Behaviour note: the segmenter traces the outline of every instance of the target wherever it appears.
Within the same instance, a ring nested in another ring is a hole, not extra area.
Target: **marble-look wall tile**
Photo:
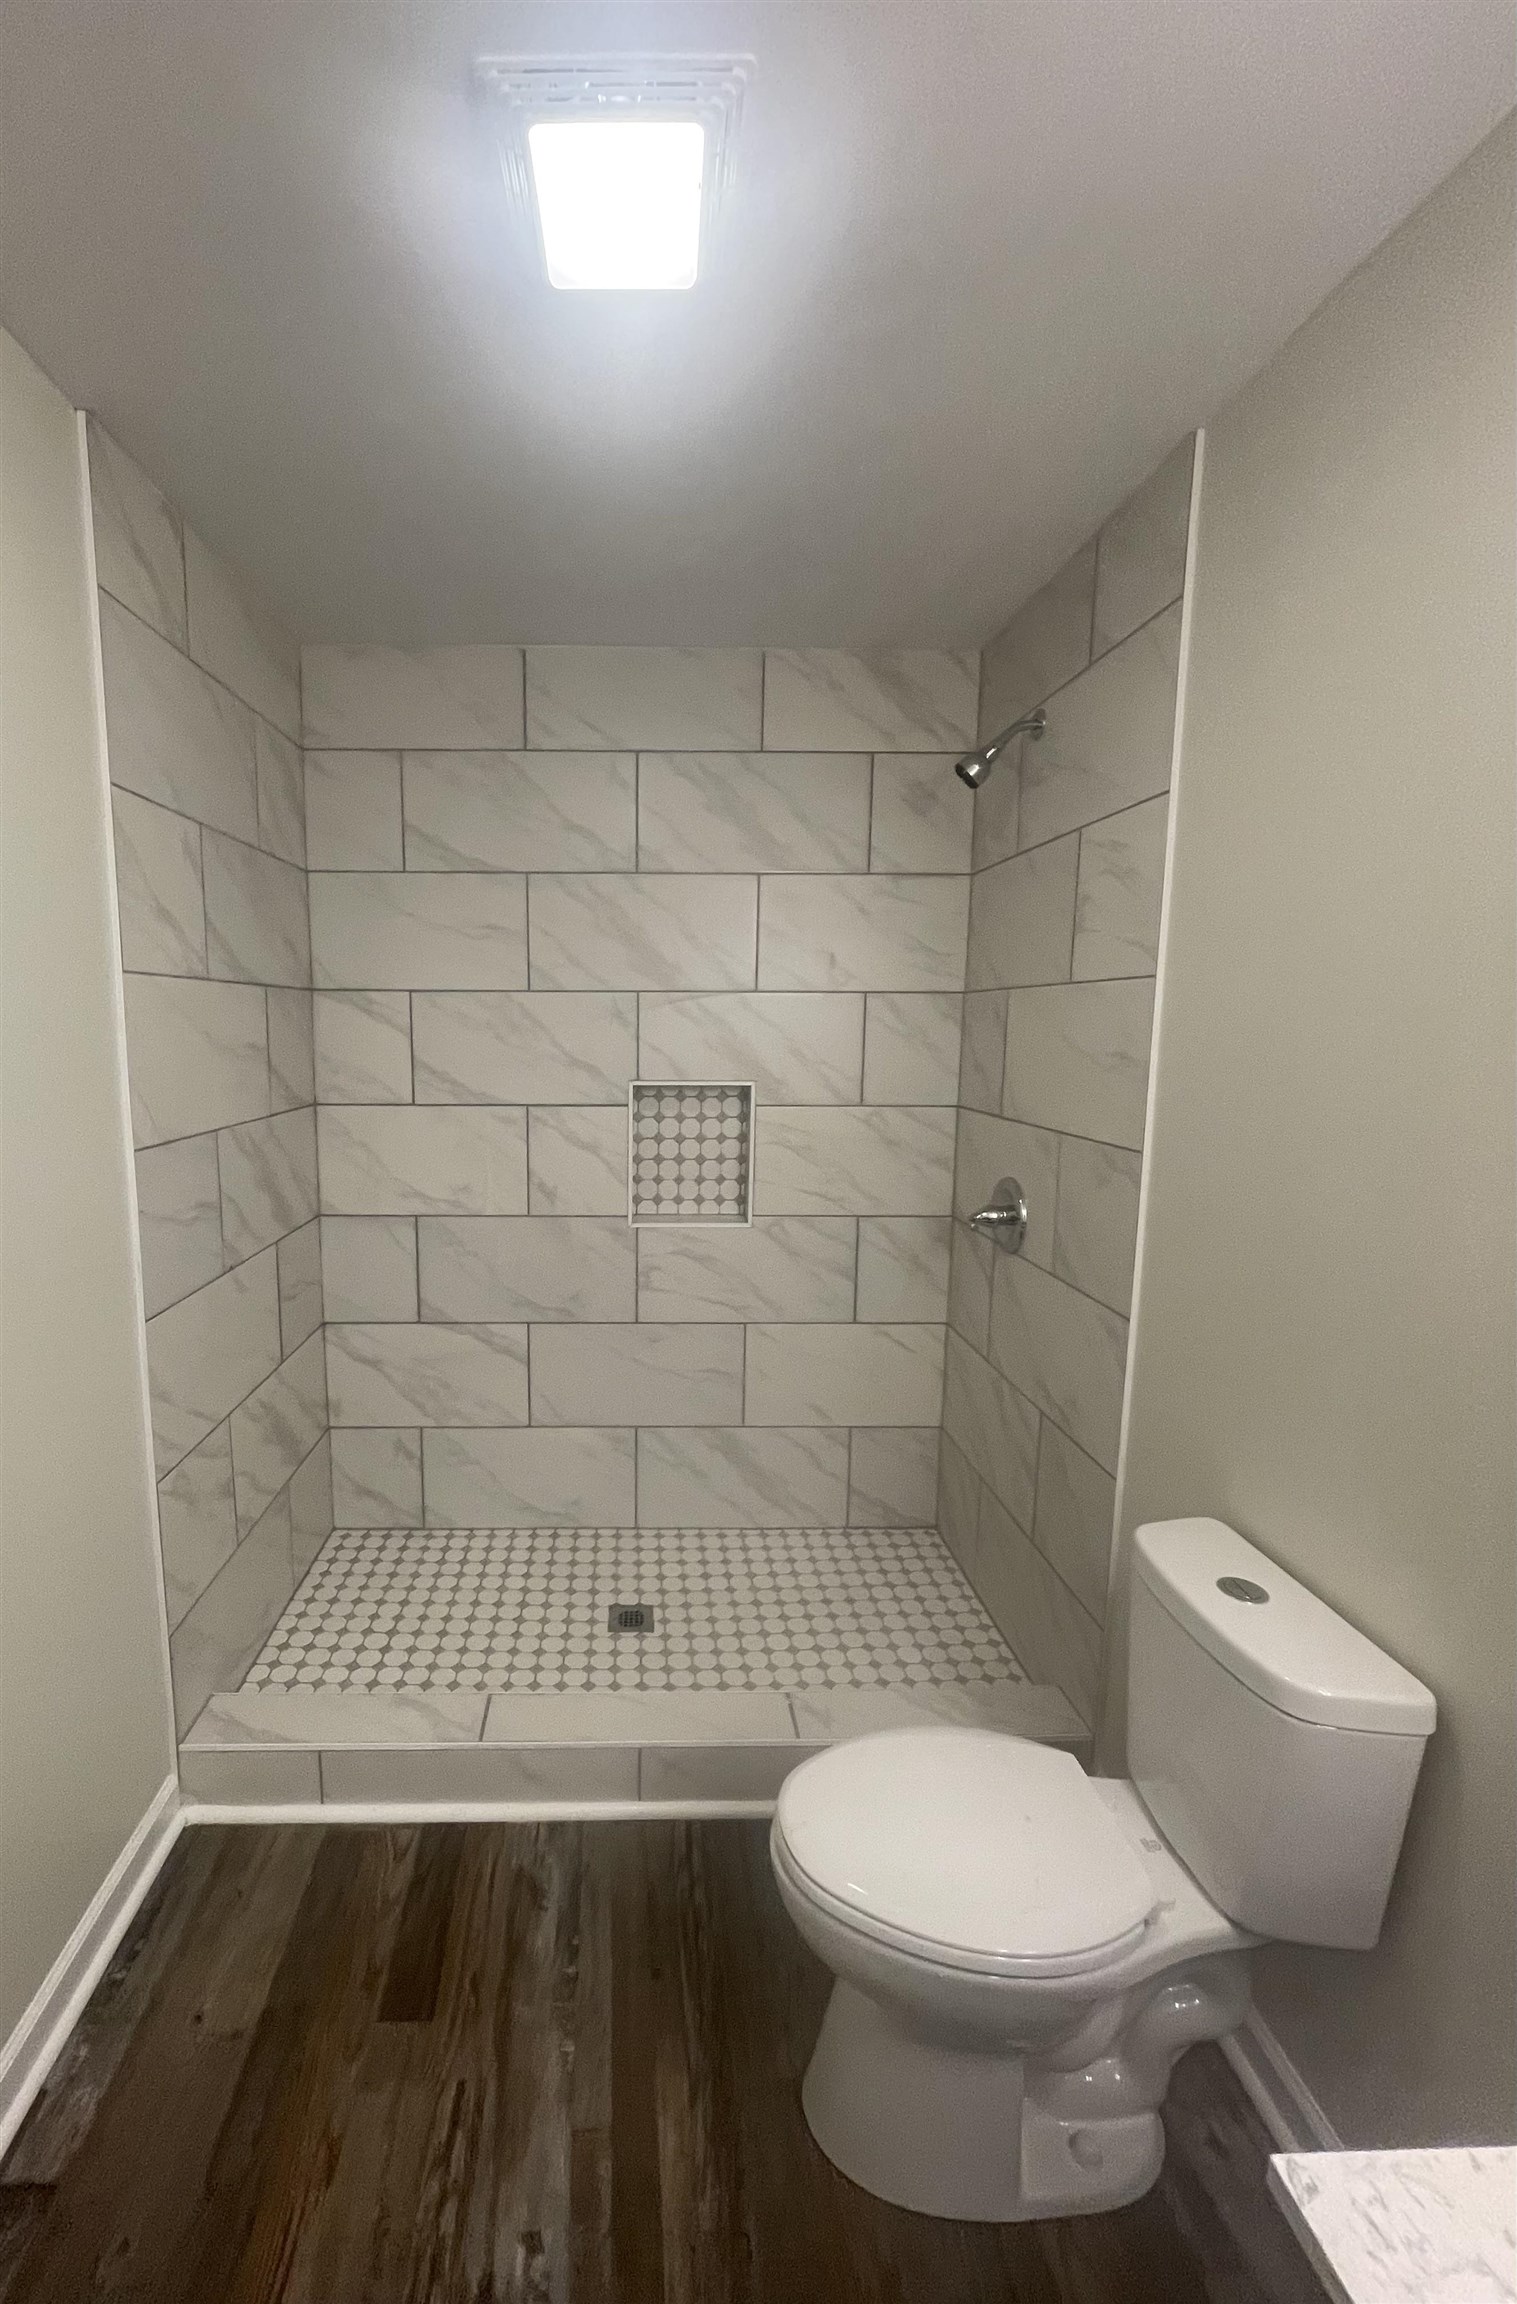
[[[750,1226],[638,1231],[638,1318],[663,1321],[846,1320],[854,1315],[857,1224],[852,1217],[759,1218]]]
[[[1009,996],[1003,1104],[1008,1116],[1138,1150],[1143,1138],[1154,991],[1152,979],[1016,990]]]
[[[919,1217],[861,1218],[859,1226],[856,1318],[861,1321],[902,1322],[946,1320],[952,1221],[947,1216]]]
[[[1110,1472],[1116,1470],[1127,1331],[1125,1320],[1059,1280],[1018,1258],[1003,1258],[995,1274],[990,1325],[990,1360],[1018,1390]]]
[[[299,648],[241,579],[207,549],[193,529],[184,530],[189,655],[228,689],[296,742],[301,734]]]
[[[953,1106],[956,1101],[960,1066],[963,1002],[959,993],[873,993],[867,994],[863,1088],[865,1102]]]
[[[282,1351],[287,1357],[321,1327],[324,1315],[321,1269],[320,1222],[312,1220],[277,1241],[277,1260]]]
[[[951,1330],[947,1335],[942,1428],[987,1485],[1019,1519],[1031,1522],[1034,1506],[1038,1419],[1035,1408],[995,1369]]]
[[[752,1430],[731,1428],[701,1431],[644,1429],[637,1434],[638,1506],[641,1525],[655,1527],[793,1527],[842,1524],[847,1507],[849,1437],[847,1431],[819,1428]]]
[[[255,724],[255,752],[260,848],[302,869],[306,863],[304,774],[304,757],[297,743],[260,718]]]
[[[766,749],[921,753],[962,749],[973,740],[979,663],[975,654],[923,649],[883,651],[865,657],[834,650],[769,650],[765,658],[764,743]]]
[[[385,1527],[420,1528],[424,1523],[422,1483],[421,1433],[418,1428],[337,1428],[331,1434],[334,1525],[341,1527]]]
[[[420,1310],[422,1320],[465,1321],[631,1321],[637,1317],[636,1236],[624,1217],[522,1217],[421,1218],[417,1221]]]
[[[734,1425],[742,1422],[743,1329],[736,1326],[637,1323],[532,1327],[532,1415],[534,1423],[564,1425]]]
[[[1032,1532],[1035,1543],[1097,1623],[1105,1620],[1115,1507],[1115,1479],[1073,1443],[1054,1423],[1045,1419],[1040,1438],[1036,1500]]]
[[[628,1206],[628,1113],[626,1103],[609,1107],[573,1106],[531,1106],[528,1115],[529,1206],[533,1215],[626,1214]]]
[[[510,874],[319,873],[309,879],[313,980],[319,987],[381,989],[519,989],[527,983],[526,888],[523,876]]]
[[[329,1323],[325,1331],[330,1418],[333,1426],[497,1426],[526,1424],[528,1415],[527,1329],[519,1324],[438,1325]]]
[[[305,752],[306,857],[311,870],[400,871],[405,863],[400,754],[396,751],[343,750]]]
[[[541,874],[533,877],[530,916],[531,983],[534,989],[609,989],[719,990],[754,985],[758,881],[750,877],[683,874]]]
[[[1080,858],[1072,973],[1075,979],[1129,977],[1156,971],[1168,816],[1168,795],[1162,795],[1084,829],[1080,836]]]
[[[535,871],[624,870],[635,867],[637,766],[628,752],[435,752],[407,751],[404,760],[405,860],[411,871],[490,870]]]
[[[953,1111],[907,1107],[789,1107],[760,1105],[756,1116],[754,1202],[758,1215],[946,1215],[951,1205],[955,1118]]]
[[[565,1103],[605,1104],[625,1096],[637,1063],[638,1003],[636,993],[477,992],[473,993],[417,993],[412,1000],[415,1052],[415,1091],[418,1102]]]
[[[224,1267],[215,1136],[201,1135],[142,1150],[135,1155],[139,1235],[146,1314],[150,1317],[218,1277]]]
[[[1142,1162],[1138,1154],[1076,1137],[1065,1137],[1060,1148],[1058,1207],[1051,1268],[1058,1276],[1125,1316],[1130,1308]]]
[[[217,1146],[220,1175],[222,1231],[228,1262],[239,1262],[315,1218],[318,1211],[315,1114],[310,1106],[272,1118],[254,1121],[221,1133]]]
[[[995,1249],[992,1242],[973,1232],[965,1222],[953,1222],[947,1312],[948,1324],[982,1355],[988,1352],[989,1320]]]
[[[971,862],[976,872],[1017,852],[1020,815],[1020,761],[1030,739],[1017,738],[1014,749],[998,765],[992,776],[975,791]]]
[[[489,643],[404,650],[379,646],[316,645],[303,651],[302,668],[306,746],[348,749],[399,748],[511,749],[523,745],[521,650]]]
[[[185,646],[185,594],[182,522],[177,512],[93,416],[88,420],[88,463],[97,576],[100,587],[180,649]]]
[[[631,1430],[535,1428],[520,1430],[428,1430],[422,1434],[426,1523],[433,1527],[488,1526],[628,1527],[634,1524],[636,1508],[635,1436]]]
[[[288,1491],[291,1515],[293,1575],[297,1583],[306,1575],[334,1526],[330,1431],[326,1430],[291,1479]]]
[[[277,1263],[271,1248],[147,1321],[147,1346],[155,1457],[160,1477],[170,1470],[278,1366],[280,1353]]]
[[[938,1422],[942,1406],[944,1330],[934,1324],[855,1324],[754,1325],[748,1329],[744,1419],[749,1425],[811,1426],[868,1424],[921,1426]]]
[[[978,1537],[978,1523],[982,1484],[978,1473],[945,1429],[939,1439],[939,1469],[936,1526],[952,1554],[967,1574],[971,1567]]]
[[[970,869],[975,796],[954,773],[954,752],[921,754],[881,755],[874,760],[869,865],[874,872],[959,873]]]
[[[1100,1690],[1101,1629],[1045,1560],[1015,1519],[1002,1509],[993,1495],[983,1496],[972,1579],[988,1611],[1031,1678],[1058,1685],[1087,1726],[1093,1722]]]
[[[639,1752],[639,1798],[643,1801],[686,1801],[774,1803],[787,1776],[808,1756],[806,1746],[794,1740],[771,1744],[710,1742],[702,1744],[644,1745]]]
[[[961,1060],[958,1100],[962,1106],[984,1113],[1000,1113],[1004,1072],[1006,999],[1004,990],[971,990],[964,996]]]
[[[753,1082],[759,1100],[790,1104],[858,1102],[863,1060],[864,997],[857,993],[742,993],[695,995],[648,992],[640,996],[640,1078]]]
[[[638,1797],[639,1752],[636,1747],[511,1747],[469,1742],[439,1747],[420,1746],[384,1751],[353,1749],[322,1752],[323,1795],[327,1805],[384,1801],[526,1802],[631,1801]]]
[[[323,1212],[339,1215],[516,1214],[526,1212],[526,1115],[519,1109],[377,1106],[321,1108],[318,1113],[318,1143]]]
[[[238,1541],[229,1426],[221,1423],[158,1484],[158,1515],[169,1628],[172,1632],[230,1556]]]
[[[291,1507],[287,1493],[281,1495],[237,1548],[171,1636],[170,1651],[176,1730],[183,1737],[214,1690],[235,1688],[272,1629],[294,1587]]]
[[[313,1102],[316,1096],[312,996],[307,988],[268,988],[266,996],[271,1109],[278,1111]]]
[[[324,1215],[320,1221],[325,1318],[335,1321],[413,1321],[419,1318],[416,1230],[418,1219],[411,1217],[351,1217]]]
[[[1081,673],[1089,663],[1097,552],[1094,538],[1072,556],[1051,580],[1030,598],[983,653],[979,722],[979,740],[987,741]]]
[[[644,753],[638,769],[638,864],[643,871],[771,872],[862,872],[869,866],[871,762],[856,753]]]
[[[105,594],[99,603],[111,783],[251,843],[258,838],[254,715],[176,648]]]
[[[209,972],[215,978],[291,987],[309,986],[311,979],[310,929],[305,874],[298,868],[208,828],[203,835],[204,890]]]
[[[196,1134],[267,1114],[270,1090],[264,993],[258,987],[128,974],[124,984],[129,1081],[135,1143],[140,1146]]]
[[[1108,520],[1099,534],[1093,629],[1095,653],[1105,652],[1182,595],[1185,574],[1194,438],[1188,435],[1125,505]]]
[[[180,1790],[186,1801],[202,1805],[263,1807],[274,1804],[316,1803],[321,1797],[319,1752],[268,1748],[214,1750],[182,1748],[178,1761]]]
[[[317,992],[312,1000],[316,1090],[322,1104],[411,1103],[413,1096],[412,1033],[412,996],[404,991]]]
[[[1047,730],[1038,743],[1024,747],[1021,768],[1020,843],[1026,849],[1168,789],[1177,691],[1180,611],[1178,605],[1135,632],[1049,703]]]
[[[324,1348],[321,1335],[312,1335],[231,1414],[230,1426],[239,1535],[246,1533],[281,1492],[327,1430],[327,1403]]]
[[[847,1524],[851,1526],[932,1526],[935,1520],[940,1432],[936,1425],[914,1428],[856,1429],[852,1432]]]
[[[1079,838],[1071,835],[1014,857],[976,874],[972,885],[966,982],[975,990],[1065,981],[1069,978],[1075,918]]]
[[[963,989],[968,909],[968,882],[961,877],[880,876],[777,876],[765,878],[759,930],[758,983],[767,990],[959,991]]]
[[[121,789],[113,793],[114,838],[122,965],[133,972],[202,977],[207,974],[205,909],[201,865],[201,832],[198,824]]]
[[[751,649],[644,647],[552,646],[527,649],[526,686],[528,741],[537,749],[745,749],[760,746],[763,682],[761,652]]]
[[[1052,1262],[1057,1191],[1059,1140],[1051,1132],[974,1112],[960,1114],[953,1213],[964,1223],[991,1200],[997,1182],[1011,1176],[1021,1183],[1028,1210],[1028,1225],[1021,1256],[1046,1268]]]

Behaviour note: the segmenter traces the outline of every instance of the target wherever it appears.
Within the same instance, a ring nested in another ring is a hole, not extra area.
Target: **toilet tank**
[[[1426,1741],[1435,1724],[1435,1698],[1413,1676],[1235,1531],[1215,1519],[1187,1519],[1145,1525],[1136,1531],[1129,1636],[1128,1750],[1132,1781],[1165,1838],[1228,1918],[1262,1936],[1334,1947],[1367,1948],[1376,1942]]]

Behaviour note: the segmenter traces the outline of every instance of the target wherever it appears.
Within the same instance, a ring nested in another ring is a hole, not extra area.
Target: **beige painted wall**
[[[0,1884],[0,2041],[9,2034],[173,1766],[161,1598],[158,1590],[106,781],[97,705],[97,655],[81,441],[75,413],[9,336],[0,331],[0,1092]]]
[[[1275,1947],[1256,1962],[1257,2005],[1347,2143],[1435,2143],[1513,2135],[1514,1601],[1514,495],[1513,134],[1510,120],[1310,321],[1208,432],[1134,1338],[1119,1584],[1132,1528],[1148,1518],[1205,1511],[1235,1523],[1431,1684],[1442,1707],[1382,1943],[1368,1957]]]

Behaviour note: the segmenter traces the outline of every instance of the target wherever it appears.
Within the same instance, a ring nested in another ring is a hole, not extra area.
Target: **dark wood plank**
[[[380,2022],[429,2023],[434,2015],[460,1862],[465,1845],[465,1826],[447,1824],[428,1828],[420,1836],[379,2009]]]

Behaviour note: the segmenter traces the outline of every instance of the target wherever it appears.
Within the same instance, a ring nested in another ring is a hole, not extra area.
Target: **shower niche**
[[[629,1221],[634,1227],[729,1226],[751,1224],[754,1090],[751,1083],[632,1081],[629,1092]]]

